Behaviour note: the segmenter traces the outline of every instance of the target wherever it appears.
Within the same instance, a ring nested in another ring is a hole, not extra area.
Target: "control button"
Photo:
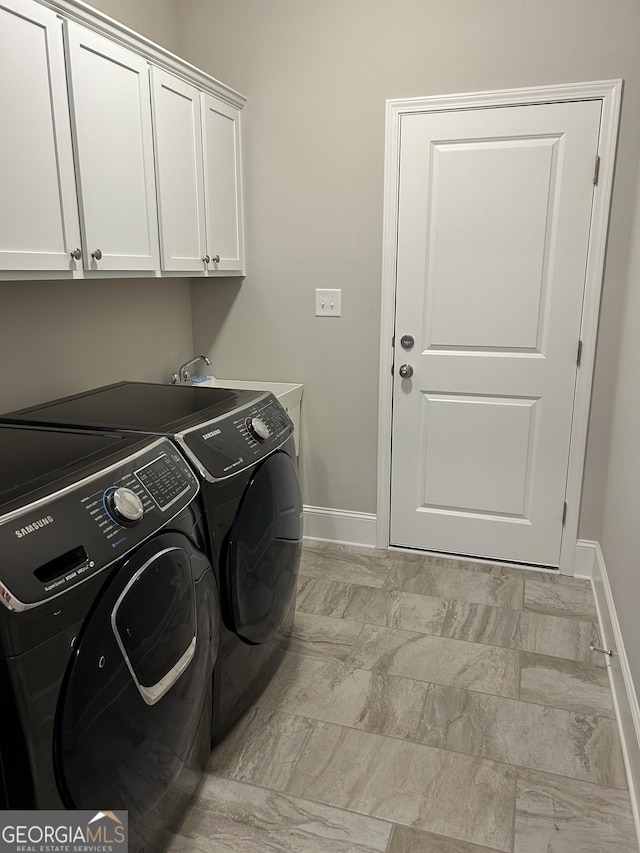
[[[265,441],[270,435],[270,430],[264,421],[257,417],[249,417],[245,422],[248,431],[253,438],[260,442]]]
[[[144,509],[142,501],[138,495],[131,489],[124,487],[120,487],[108,493],[106,497],[106,503],[109,513],[119,522],[125,525],[131,525],[136,523],[142,519],[144,513]]]

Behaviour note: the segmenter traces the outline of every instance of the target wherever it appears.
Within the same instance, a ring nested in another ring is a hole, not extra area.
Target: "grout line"
[[[518,785],[520,774],[518,769],[515,774],[514,785],[513,813],[512,826],[512,838],[511,853],[515,853],[517,822],[517,813],[518,791]]]

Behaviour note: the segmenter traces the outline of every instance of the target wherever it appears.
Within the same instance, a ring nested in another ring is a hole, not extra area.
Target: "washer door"
[[[219,628],[219,602],[210,561],[182,534],[164,532],[138,549],[114,574],[83,625],[62,688],[55,724],[55,762],[57,779],[65,805],[75,809],[116,808],[129,809],[133,851],[160,848],[169,826],[194,788],[208,756],[210,743],[211,677],[218,646]]]
[[[226,587],[230,592],[235,631],[242,639],[255,644],[263,643],[277,633],[284,621],[295,596],[302,541],[302,505],[296,469],[291,457],[286,452],[276,452],[258,467],[245,489],[230,532],[226,563]]]

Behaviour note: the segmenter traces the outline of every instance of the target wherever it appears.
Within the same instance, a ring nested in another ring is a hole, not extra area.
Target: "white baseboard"
[[[372,514],[314,506],[304,506],[304,538],[370,547],[376,547],[376,515]]]
[[[597,564],[597,553],[600,545],[594,541],[578,540],[576,547],[574,566],[574,576],[580,578],[591,580],[594,576],[594,572]]]
[[[593,558],[591,580],[597,609],[603,648],[614,650],[614,655],[607,666],[621,738],[630,796],[637,836],[640,842],[640,707],[624,644],[602,550],[598,542],[588,542],[583,540],[578,542],[576,553],[576,569],[580,560],[584,561],[582,565],[588,565],[587,558],[590,552]]]

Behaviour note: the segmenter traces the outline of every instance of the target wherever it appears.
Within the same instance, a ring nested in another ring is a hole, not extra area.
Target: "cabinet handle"
[[[210,259],[209,255],[205,255],[202,259],[203,262],[208,265],[210,261]]]
[[[220,255],[218,254],[212,257],[212,261],[219,265],[220,261]]]
[[[102,252],[100,249],[96,249],[91,255],[91,256],[94,260],[98,261],[102,259]]]
[[[81,259],[82,257],[82,253],[80,248],[75,248],[70,254],[72,259],[76,260],[76,261]]]

